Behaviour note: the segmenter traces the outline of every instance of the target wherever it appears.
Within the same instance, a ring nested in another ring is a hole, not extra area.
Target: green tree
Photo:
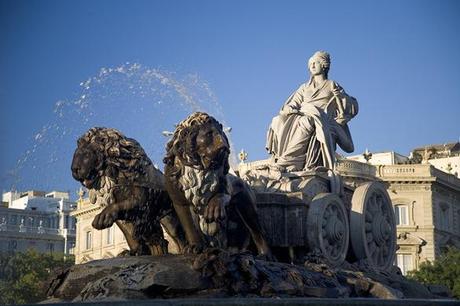
[[[411,271],[408,273],[408,277],[424,284],[437,284],[444,285],[450,289],[454,297],[460,300],[460,250],[451,246],[440,258],[432,262],[428,261],[421,264],[418,271]]]
[[[12,254],[0,253],[0,304],[15,304],[34,303],[46,299],[46,294],[44,286],[45,282],[51,277],[56,269],[65,268],[74,264],[74,259],[69,257],[65,258],[62,254],[42,254],[38,253],[34,250],[30,250],[24,253],[16,253]]]

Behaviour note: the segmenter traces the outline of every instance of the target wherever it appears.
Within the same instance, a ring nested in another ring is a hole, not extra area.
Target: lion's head
[[[71,168],[73,177],[84,185],[88,189],[97,188],[102,177],[108,177],[117,182],[120,175],[131,181],[136,181],[139,176],[145,175],[146,170],[153,165],[138,142],[133,139],[125,137],[122,133],[115,129],[99,127],[92,128],[77,140],[77,148],[74,154]]]
[[[229,143],[222,126],[216,119],[206,113],[196,112],[178,124],[172,138],[168,143],[166,149],[166,155],[164,159],[165,166],[165,175],[173,182],[177,182],[176,186],[183,192],[185,196],[195,207],[198,211],[202,211],[207,204],[209,199],[215,194],[219,192],[226,192],[227,187],[226,180],[226,175],[229,170],[228,156],[230,152]]]
[[[230,151],[229,142],[221,124],[214,117],[202,112],[195,112],[177,125],[172,138],[168,143],[166,147],[166,155],[164,159],[164,163],[174,168],[181,166],[187,166],[199,170],[211,170],[223,167],[223,173],[227,174],[229,169],[228,158]]]

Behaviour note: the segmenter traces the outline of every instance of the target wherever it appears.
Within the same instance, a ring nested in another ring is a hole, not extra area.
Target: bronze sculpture
[[[78,145],[73,157],[71,169],[73,177],[89,190],[90,202],[101,204],[104,208],[93,220],[93,227],[100,230],[111,226],[116,223],[125,236],[132,255],[158,255],[167,253],[167,242],[164,238],[160,223],[173,239],[181,251],[185,246],[185,240],[168,195],[164,189],[164,178],[162,173],[154,167],[151,161],[137,141],[126,137],[117,130],[107,128],[93,127],[78,139]]]
[[[249,186],[239,178],[228,173],[229,169],[228,159],[229,151],[229,144],[221,124],[208,114],[198,112],[193,114],[178,124],[173,136],[167,145],[167,152],[164,159],[165,165],[165,184],[172,201],[185,232],[189,245],[188,252],[199,253],[207,246],[212,245],[242,250],[246,248],[248,243],[247,234],[251,236],[260,254],[271,257],[271,253],[262,232],[257,215],[254,195]]]

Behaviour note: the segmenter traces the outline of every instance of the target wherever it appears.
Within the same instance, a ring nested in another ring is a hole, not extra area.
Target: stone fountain
[[[240,164],[239,168],[231,170],[228,162],[230,146],[222,125],[207,113],[196,112],[177,124],[166,149],[164,174],[155,168],[138,142],[113,129],[92,128],[79,139],[72,163],[72,176],[90,190],[90,201],[105,206],[92,225],[97,229],[108,228],[115,222],[123,231],[130,247],[130,256],[88,262],[60,272],[50,283],[48,290],[49,302],[63,302],[187,298],[276,297],[284,298],[303,297],[329,298],[430,299],[439,298],[422,285],[405,278],[394,264],[396,249],[396,228],[392,205],[384,185],[371,175],[362,178],[352,184],[343,178],[343,163],[335,157],[337,144],[346,152],[352,152],[354,147],[348,123],[358,112],[358,102],[337,83],[327,78],[330,65],[329,53],[321,51],[314,54],[308,63],[311,78],[290,96],[270,125],[267,140],[267,149],[271,156],[268,160]],[[169,235],[180,251],[178,255],[167,254],[167,242],[164,235]]]

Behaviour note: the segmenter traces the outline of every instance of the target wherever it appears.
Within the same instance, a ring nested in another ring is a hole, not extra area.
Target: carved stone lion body
[[[111,226],[115,222],[125,235],[131,254],[140,255],[148,254],[155,255],[167,253],[167,242],[164,238],[161,224],[175,242],[180,250],[185,246],[185,240],[176,215],[171,205],[171,201],[164,188],[164,176],[153,164],[137,141],[126,137],[118,131],[114,129],[96,127],[91,129],[78,139],[78,145],[73,157],[71,169],[73,177],[89,190],[90,202],[99,204],[104,208],[93,220],[93,227],[100,230]]]
[[[230,150],[228,140],[221,125],[217,120],[205,113],[196,112],[178,124],[173,137],[167,145],[165,159],[165,185],[186,235],[189,245],[189,252],[199,252],[209,244],[241,250],[246,248],[251,236],[260,254],[271,256],[269,248],[262,233],[255,206],[255,197],[250,187],[239,178],[228,173],[229,169],[228,158]]]

